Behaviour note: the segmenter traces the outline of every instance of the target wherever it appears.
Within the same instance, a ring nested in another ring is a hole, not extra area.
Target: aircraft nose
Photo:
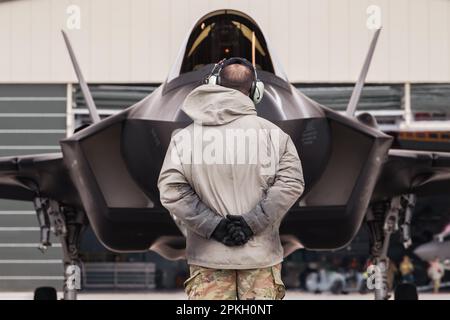
[[[433,243],[427,243],[419,246],[414,250],[414,254],[418,256],[420,258],[425,261],[429,261],[433,260],[436,256],[437,251],[436,244],[432,242]]]

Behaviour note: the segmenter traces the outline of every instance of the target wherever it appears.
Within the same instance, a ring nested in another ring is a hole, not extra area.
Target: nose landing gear
[[[388,300],[390,297],[388,279],[389,259],[387,255],[389,247],[391,234],[399,230],[399,223],[402,231],[403,243],[406,249],[411,244],[410,233],[410,225],[412,217],[412,210],[415,204],[415,195],[403,195],[387,200],[371,204],[366,217],[366,221],[370,232],[371,252],[373,264],[372,272],[373,270],[375,300]],[[417,290],[414,284],[406,283],[398,285],[395,291],[395,300],[418,300]]]
[[[39,248],[43,253],[51,244],[49,236],[51,230],[60,240],[63,251],[64,274],[63,295],[64,300],[77,300],[77,293],[81,288],[82,263],[79,254],[80,237],[86,223],[86,216],[84,212],[63,206],[56,201],[38,196],[34,201],[35,208],[41,232],[41,243]],[[35,290],[34,295],[34,300],[57,300],[57,292],[55,288],[49,287],[40,287]]]

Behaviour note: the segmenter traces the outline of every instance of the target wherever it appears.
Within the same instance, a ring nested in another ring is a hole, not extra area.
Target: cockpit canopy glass
[[[198,24],[193,31],[188,41],[181,69],[181,73],[195,71],[209,64],[216,63],[224,58],[237,57],[241,57],[245,58],[256,66],[257,70],[263,70],[269,72],[274,73],[273,65],[267,47],[265,40],[259,28],[249,20],[241,16],[233,14],[221,14],[206,19]]]

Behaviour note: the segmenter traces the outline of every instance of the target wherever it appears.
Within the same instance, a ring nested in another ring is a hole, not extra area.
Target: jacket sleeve
[[[202,237],[209,238],[221,220],[221,216],[214,212],[202,202],[185,177],[179,154],[174,141],[172,140],[168,149],[158,180],[158,186],[160,193],[160,199],[163,206],[173,215],[182,221],[188,228]]]
[[[268,189],[262,200],[258,203],[254,209],[249,212],[243,214],[244,219],[255,234],[259,233],[278,220],[282,218],[302,194],[304,190],[304,180],[301,163],[295,146],[290,137],[286,135],[287,137],[284,150],[281,154],[278,167],[275,176],[274,183]]]

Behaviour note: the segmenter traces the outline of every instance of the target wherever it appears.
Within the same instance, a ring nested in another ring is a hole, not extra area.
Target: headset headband
[[[256,69],[247,59],[238,57],[232,57],[234,58],[225,59],[225,58],[220,61],[216,64],[212,70],[210,75],[220,75],[221,71],[227,66],[234,64],[240,64],[245,66],[251,70],[254,75],[254,81],[258,80]]]
[[[210,84],[221,85],[221,78],[220,74],[223,69],[227,66],[234,64],[240,64],[245,66],[250,69],[253,73],[254,77],[250,90],[249,97],[253,100],[256,105],[261,101],[264,91],[264,86],[263,82],[259,80],[257,75],[256,68],[249,61],[244,58],[236,57],[232,57],[234,58],[224,59],[215,64],[209,75],[204,82]]]

